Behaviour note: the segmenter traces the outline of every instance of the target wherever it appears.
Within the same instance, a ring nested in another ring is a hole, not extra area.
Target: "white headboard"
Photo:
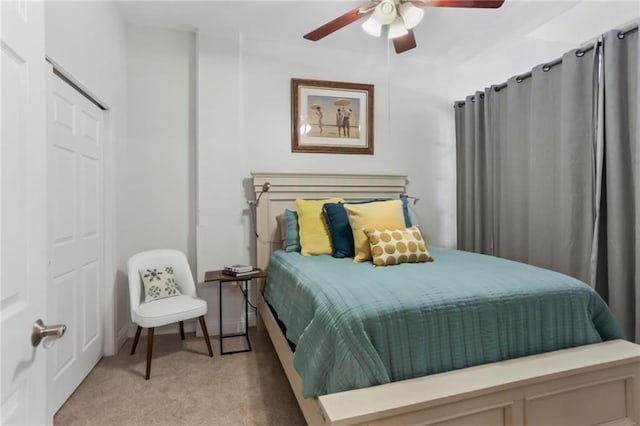
[[[257,200],[265,183],[270,183],[270,189],[261,195],[256,211],[257,236],[256,240],[257,266],[265,270],[268,265],[269,259],[274,250],[280,248],[280,237],[276,217],[283,213],[285,209],[295,210],[295,198],[314,199],[321,199],[333,197],[341,197],[346,200],[353,201],[375,198],[384,199],[398,198],[400,194],[404,193],[407,180],[407,175],[373,175],[339,174],[252,173],[254,193]]]

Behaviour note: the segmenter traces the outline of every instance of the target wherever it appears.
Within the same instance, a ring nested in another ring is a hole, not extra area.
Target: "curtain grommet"
[[[543,72],[548,72],[551,68],[552,67],[548,65],[544,65],[542,68]]]
[[[617,34],[617,38],[622,40],[623,39],[624,39],[626,34],[624,33],[626,32],[620,31]]]
[[[579,57],[583,57],[585,53],[585,51],[581,49],[578,49],[575,53],[576,56]]]

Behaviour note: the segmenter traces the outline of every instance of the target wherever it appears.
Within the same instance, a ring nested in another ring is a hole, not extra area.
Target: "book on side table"
[[[226,272],[238,274],[236,273],[243,273],[252,272],[254,269],[252,265],[238,264],[232,264],[228,265],[224,265],[223,272],[228,273]]]
[[[258,275],[262,272],[258,269],[256,269],[251,271],[238,273],[230,271],[224,270],[223,269],[223,274],[226,275],[239,278],[242,277],[247,277],[255,275]]]

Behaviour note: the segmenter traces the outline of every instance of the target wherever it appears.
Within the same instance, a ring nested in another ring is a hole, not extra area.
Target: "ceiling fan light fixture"
[[[382,29],[382,26],[375,18],[373,15],[368,19],[361,25],[363,30],[370,35],[374,36],[375,37],[380,37]]]
[[[407,30],[401,17],[397,17],[395,21],[389,25],[388,32],[388,39],[394,39],[408,34],[408,30]]]
[[[397,17],[397,13],[396,6],[393,0],[382,0],[375,8],[373,13],[372,18],[375,18],[377,22],[383,25],[391,24]]]
[[[399,6],[398,11],[404,22],[405,29],[411,29],[415,27],[420,23],[423,18],[424,14],[423,10],[413,5],[410,1],[406,1]]]

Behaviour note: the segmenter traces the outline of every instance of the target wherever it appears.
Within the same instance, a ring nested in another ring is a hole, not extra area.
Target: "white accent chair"
[[[138,325],[131,352],[132,356],[135,352],[142,328],[148,328],[147,341],[146,380],[150,377],[151,362],[153,345],[154,329],[164,325],[179,322],[181,338],[184,341],[184,320],[198,318],[201,326],[210,357],[214,357],[204,317],[207,311],[207,302],[197,297],[195,283],[186,257],[181,251],[162,249],[141,252],[131,257],[128,262],[128,276],[130,296],[131,316],[132,321]],[[144,303],[144,287],[139,271],[145,268],[158,267],[173,266],[175,279],[181,294],[177,296],[169,297]]]

